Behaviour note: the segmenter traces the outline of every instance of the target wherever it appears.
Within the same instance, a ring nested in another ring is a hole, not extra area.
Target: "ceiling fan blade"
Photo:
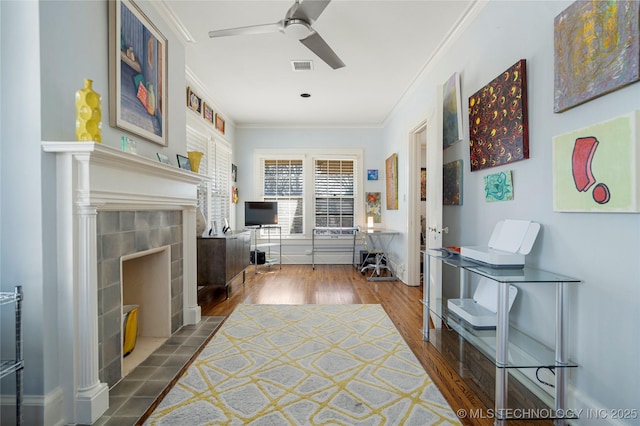
[[[346,66],[342,61],[322,38],[315,30],[312,34],[299,41],[335,70],[336,69]]]
[[[218,30],[214,30],[209,32],[209,38],[219,37],[241,35],[248,35],[269,33],[280,32],[284,32],[284,20],[275,23],[269,24],[256,25],[241,27]]]
[[[304,20],[311,24],[318,18],[330,2],[332,0],[304,0],[300,3],[297,3],[289,10],[288,15],[291,14],[291,16],[287,16],[288,18],[293,19],[299,19]]]

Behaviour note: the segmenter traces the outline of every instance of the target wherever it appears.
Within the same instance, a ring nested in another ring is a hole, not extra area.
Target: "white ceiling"
[[[164,8],[159,8],[178,28],[182,26],[194,42],[185,42],[186,64],[206,90],[205,96],[222,110],[226,118],[241,126],[375,126],[382,124],[446,38],[460,22],[476,0],[333,0],[312,26],[347,65],[334,71],[297,40],[280,33],[209,38],[208,31],[235,27],[272,23],[282,20],[294,0],[238,0],[230,1],[164,0]],[[313,60],[314,70],[306,72],[293,72],[291,60]],[[303,91],[312,95],[306,99],[299,97]]]

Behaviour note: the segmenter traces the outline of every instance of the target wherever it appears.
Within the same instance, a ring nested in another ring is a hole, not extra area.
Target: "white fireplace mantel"
[[[97,250],[96,220],[98,210],[181,210],[183,219],[183,324],[194,324],[200,321],[200,309],[197,303],[196,262],[196,227],[197,189],[203,176],[95,142],[42,142],[43,151],[56,155],[57,238],[58,290],[61,376],[66,378],[63,388],[65,417],[69,423],[92,424],[108,409],[108,385],[99,381],[99,365],[98,361]]]

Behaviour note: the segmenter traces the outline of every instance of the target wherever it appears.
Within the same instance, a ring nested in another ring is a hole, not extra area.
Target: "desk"
[[[356,266],[355,257],[356,237],[360,227],[314,227],[312,231],[312,269],[315,269],[315,253],[323,251],[339,252],[350,251],[353,265]],[[343,245],[329,246],[325,245],[321,246],[316,246],[316,239],[340,239],[344,236],[352,237],[353,242],[351,246]]]
[[[375,264],[364,265],[360,268],[363,275],[369,270],[372,270],[371,275],[367,277],[367,281],[395,281],[397,278],[391,266],[390,261],[388,256],[389,248],[395,236],[399,234],[399,231],[380,229],[364,228],[360,231],[364,233],[367,240],[367,250],[370,254],[374,254],[376,260]],[[389,270],[389,276],[380,276],[382,270]]]

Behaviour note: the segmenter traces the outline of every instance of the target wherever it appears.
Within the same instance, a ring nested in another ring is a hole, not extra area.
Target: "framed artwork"
[[[187,93],[186,97],[187,107],[189,108],[198,114],[201,114],[203,105],[202,99],[196,94],[192,91],[190,87],[187,87]]]
[[[386,208],[389,210],[398,210],[398,176],[397,172],[398,166],[397,154],[395,153],[386,159],[385,165],[386,177]]]
[[[508,170],[497,173],[486,175],[484,178],[485,201],[489,202],[513,200],[513,191],[512,174],[511,170]]]
[[[237,166],[234,164],[232,164],[231,169],[231,178],[232,182],[237,182]]]
[[[421,201],[426,201],[427,192],[426,177],[427,177],[426,168],[421,168],[420,173],[420,187]]]
[[[132,0],[115,0],[109,2],[109,119],[111,126],[125,130],[161,145],[167,146],[167,125],[168,121],[167,108],[167,40]]]
[[[378,169],[368,169],[367,172],[367,179],[370,180],[378,180]]]
[[[365,197],[365,217],[373,217],[373,223],[382,223],[381,214],[381,192],[366,192]]]
[[[458,73],[454,73],[443,85],[443,149],[448,147],[454,143],[462,140],[463,129],[462,128],[462,108],[460,86],[460,77]]]
[[[205,102],[203,102],[203,109],[202,107],[203,113],[203,118],[208,122],[212,124],[214,123],[214,112],[212,108]]]
[[[237,204],[239,200],[239,194],[238,189],[236,186],[232,186],[232,202],[233,204]]]
[[[189,158],[185,156],[178,154],[177,153],[177,158],[178,166],[179,168],[191,171],[191,166]]]
[[[215,128],[223,134],[225,133],[225,121],[220,115],[216,113],[215,116]]]
[[[640,1],[620,0],[618,1],[576,1],[554,19],[554,112],[561,112],[640,80],[640,30]]]
[[[501,74],[469,98],[470,155],[471,167],[472,172],[529,158],[526,70],[526,60],[522,59]]]
[[[462,205],[462,174],[463,160],[457,160],[443,165],[443,205]]]
[[[169,164],[170,166],[170,162],[168,156],[165,154],[157,152],[158,161],[164,164]]]
[[[640,109],[629,114],[560,135],[553,138],[553,199],[554,211],[567,212],[640,212],[640,184],[638,142],[640,135]]]

